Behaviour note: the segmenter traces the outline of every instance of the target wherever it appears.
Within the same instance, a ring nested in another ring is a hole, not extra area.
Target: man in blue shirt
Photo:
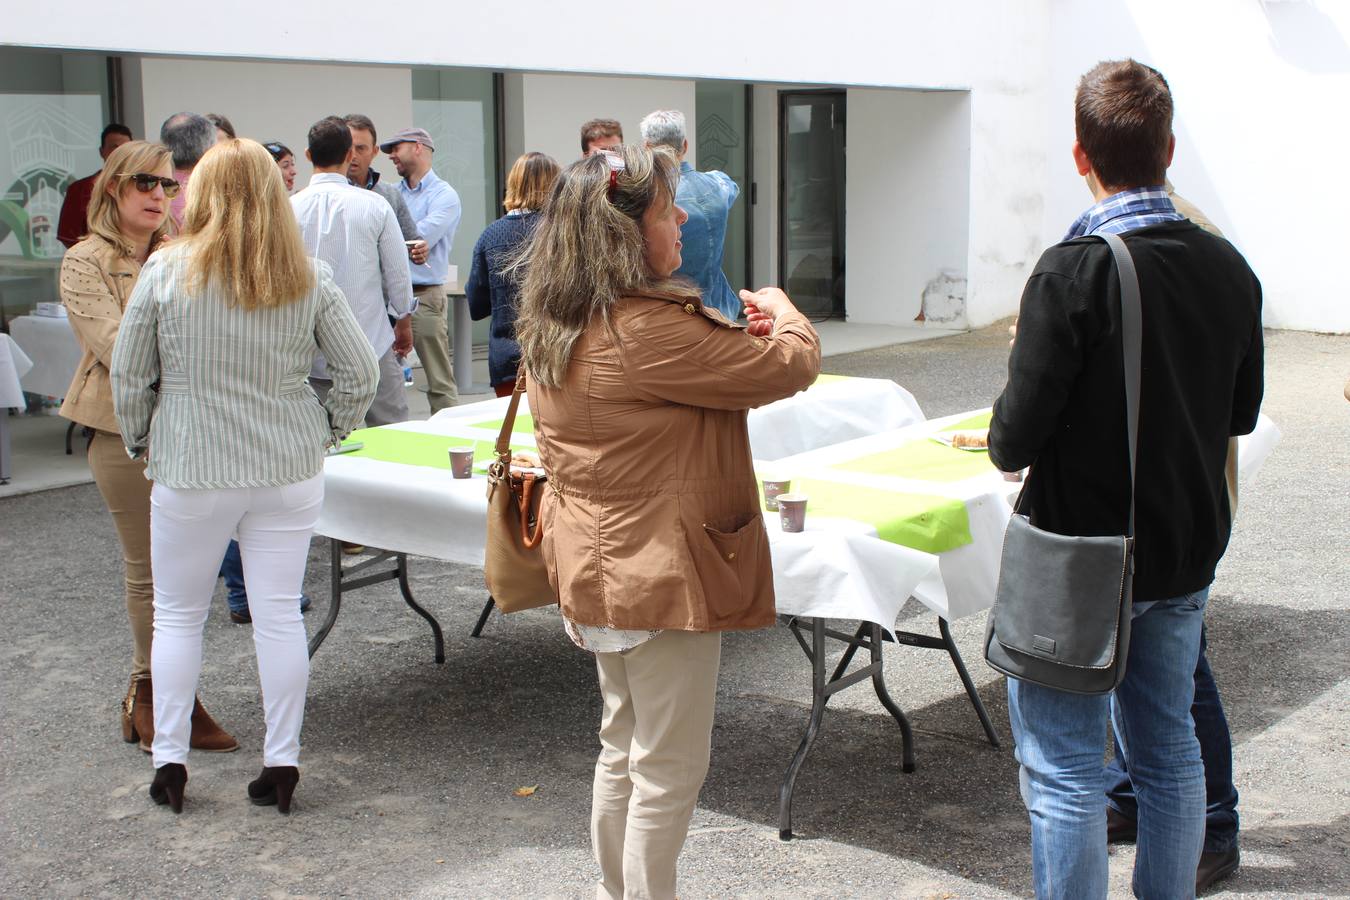
[[[683,159],[688,151],[685,115],[677,110],[658,110],[645,117],[639,126],[643,140],[649,147],[665,146],[679,156],[681,175],[675,201],[688,215],[688,221],[681,227],[682,264],[676,273],[699,285],[705,307],[717,309],[733,322],[740,316],[742,304],[722,270],[723,250],[729,212],[739,193],[739,188],[729,176],[720,171],[699,172]]]
[[[425,129],[409,128],[396,133],[390,140],[380,143],[380,149],[388,155],[401,178],[399,190],[423,241],[410,247],[410,268],[413,290],[418,302],[412,322],[414,346],[426,377],[431,414],[458,403],[457,386],[451,369],[446,284],[448,277],[448,260],[454,235],[461,216],[461,203],[456,191],[432,170],[433,139]]]

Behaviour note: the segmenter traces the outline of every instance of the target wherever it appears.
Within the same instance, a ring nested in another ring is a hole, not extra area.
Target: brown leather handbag
[[[548,580],[546,569],[539,546],[543,536],[543,525],[539,515],[540,502],[546,487],[546,475],[511,471],[510,439],[520,399],[526,388],[525,369],[521,366],[494,451],[495,458],[488,468],[488,508],[484,572],[486,584],[497,607],[505,614],[557,603],[557,598]]]

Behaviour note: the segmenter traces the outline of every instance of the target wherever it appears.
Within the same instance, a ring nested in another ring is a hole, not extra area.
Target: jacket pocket
[[[708,625],[711,630],[737,622],[745,613],[762,587],[758,579],[772,577],[768,566],[763,564],[767,550],[767,538],[761,514],[754,514],[748,522],[733,532],[722,531],[707,524],[703,524],[704,540],[697,540],[691,551],[707,605]]]

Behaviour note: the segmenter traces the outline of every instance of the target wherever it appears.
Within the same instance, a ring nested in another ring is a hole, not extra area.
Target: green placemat
[[[829,467],[840,470],[939,482],[954,482],[987,474],[992,467],[987,452],[955,449],[929,438],[921,438],[904,443],[896,448],[854,459]],[[987,427],[991,414],[984,411],[947,427],[943,431]]]
[[[513,424],[512,433],[517,434],[533,435],[533,417],[527,413],[518,413]],[[499,433],[504,422],[504,417],[493,420],[473,423],[467,427],[489,431],[495,434]]]
[[[879,536],[883,540],[926,552],[937,554],[972,543],[967,510],[963,501],[939,496],[908,493],[826,480],[793,477],[791,487],[793,493],[804,493],[808,496],[807,521],[816,516],[844,518],[864,522],[876,528]]]
[[[989,426],[992,416],[992,410],[987,410],[983,412],[978,413],[956,423],[946,427],[943,431],[949,431],[970,429],[985,428]]]
[[[381,461],[443,469],[450,469],[448,452],[450,448],[473,445],[475,449],[475,462],[486,462],[493,458],[494,440],[475,441],[460,437],[413,432],[383,427],[356,430],[351,433],[346,442],[362,442],[363,448],[345,455],[375,459]],[[512,444],[512,449],[534,450],[532,446]]]

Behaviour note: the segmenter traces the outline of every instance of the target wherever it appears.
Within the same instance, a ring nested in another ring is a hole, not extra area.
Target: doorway
[[[779,271],[783,286],[799,310],[815,318],[844,318],[846,122],[846,93],[838,90],[782,91],[779,96]]]

